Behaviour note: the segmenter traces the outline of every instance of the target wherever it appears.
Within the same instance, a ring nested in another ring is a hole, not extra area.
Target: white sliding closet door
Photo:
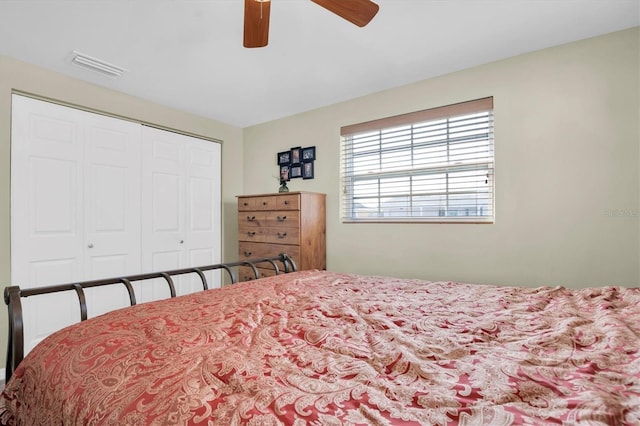
[[[142,141],[143,170],[142,191],[142,215],[145,219],[142,224],[142,267],[145,272],[211,264],[221,262],[220,145],[188,136],[164,131],[144,126]],[[143,301],[169,296],[168,285],[162,280],[157,280],[150,286],[145,285],[141,290]],[[202,289],[199,279],[191,276],[190,280],[175,278],[176,294],[184,294]],[[220,287],[220,273],[206,273],[210,288]]]
[[[140,267],[140,172],[140,125],[28,98],[14,94],[12,101],[11,224],[11,248],[12,282],[24,288],[139,272]],[[25,299],[25,350],[29,350],[50,333],[80,319],[76,294],[52,294]],[[109,298],[101,293],[102,289],[91,289],[87,291],[88,313],[93,316],[127,303],[126,292],[110,292]]]
[[[12,282],[23,288],[217,263],[221,261],[221,225],[220,144],[144,126],[139,124],[21,96],[15,94],[12,98],[11,245]],[[80,314],[76,294],[68,293],[33,297],[23,300],[25,316],[25,348],[27,352],[51,332],[79,320]],[[128,306],[129,302],[125,286],[114,286],[86,289],[88,315],[92,317],[115,308]],[[151,283],[134,283],[138,303],[166,297],[169,293],[167,283],[158,281]],[[202,289],[198,277],[175,279],[176,294],[184,294]],[[220,287],[220,273],[207,272],[209,288]]]

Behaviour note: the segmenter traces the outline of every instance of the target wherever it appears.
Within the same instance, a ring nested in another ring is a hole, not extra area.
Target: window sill
[[[365,223],[370,223],[387,224],[392,223],[397,224],[401,223],[422,224],[495,224],[495,218],[450,218],[426,219],[396,218],[382,219],[376,218],[378,219],[342,219],[342,223],[348,224]]]

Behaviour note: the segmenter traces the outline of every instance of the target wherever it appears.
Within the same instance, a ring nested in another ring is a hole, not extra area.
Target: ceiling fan
[[[270,5],[270,0],[245,0],[244,21],[244,39],[243,43],[244,47],[251,48],[263,47],[268,44]],[[375,3],[369,0],[310,0],[328,10],[360,27],[367,25],[379,10],[379,6]]]

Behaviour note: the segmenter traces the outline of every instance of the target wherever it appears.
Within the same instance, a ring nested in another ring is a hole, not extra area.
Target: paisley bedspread
[[[474,425],[536,425],[551,424],[640,425],[640,289],[613,287],[573,290],[560,287],[520,288],[375,277],[318,271],[302,271],[118,310],[63,329],[47,338],[24,358],[0,397],[0,419],[3,424],[40,425]]]

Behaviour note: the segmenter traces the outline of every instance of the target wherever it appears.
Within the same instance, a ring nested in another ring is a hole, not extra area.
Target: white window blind
[[[493,97],[471,101],[348,126],[342,128],[341,179],[343,189],[341,215],[344,222],[457,222],[492,223],[494,215],[494,200]]]

